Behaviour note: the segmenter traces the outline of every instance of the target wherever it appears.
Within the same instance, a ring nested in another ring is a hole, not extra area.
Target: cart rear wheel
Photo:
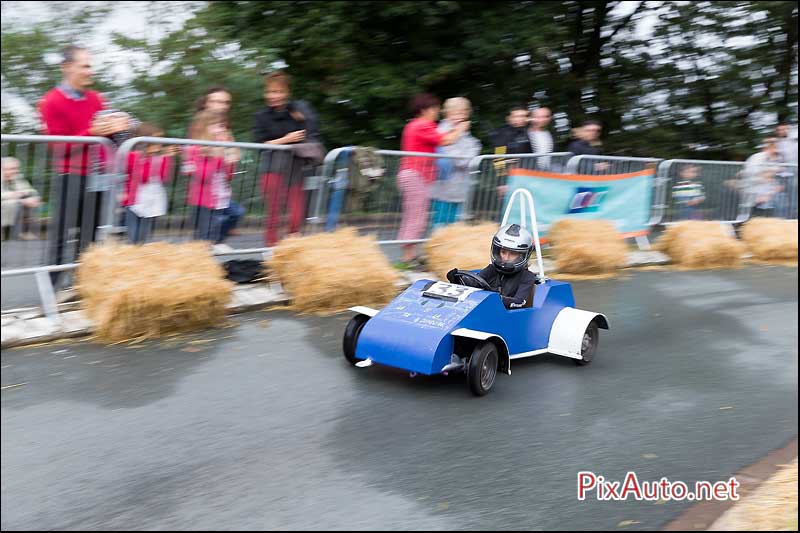
[[[343,340],[343,350],[344,356],[350,364],[354,365],[361,360],[355,357],[357,341],[361,331],[370,317],[363,314],[358,314],[351,319],[348,323],[345,330]]]
[[[491,342],[487,341],[479,344],[475,347],[471,355],[468,365],[467,379],[472,393],[478,396],[482,396],[488,393],[494,384],[497,374],[499,358],[496,346]]]
[[[575,363],[579,365],[587,365],[592,361],[598,346],[599,340],[599,332],[597,324],[593,321],[587,327],[583,335],[581,346],[581,359],[574,359]]]

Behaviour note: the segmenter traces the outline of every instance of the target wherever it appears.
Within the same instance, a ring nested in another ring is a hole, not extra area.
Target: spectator
[[[467,172],[470,159],[480,154],[481,144],[467,129],[456,141],[449,145],[440,147],[437,151],[445,155],[458,157],[458,159],[443,158],[438,160],[438,179],[431,184],[430,189],[432,220],[433,227],[450,224],[456,221],[463,204],[466,202],[470,189]],[[445,100],[444,109],[445,118],[439,125],[437,130],[441,133],[449,133],[455,125],[464,122],[468,123],[471,112],[471,102],[465,98],[459,97]]]
[[[777,148],[783,159],[786,164],[794,165],[798,165],[798,151],[797,128],[792,129],[787,123],[781,123],[776,127]]]
[[[777,138],[769,137],[764,140],[761,151],[754,154],[747,159],[744,166],[742,187],[745,200],[751,208],[751,216],[774,216],[776,208],[781,207],[782,199],[780,195],[785,187],[780,183],[778,175],[782,169],[780,165],[785,161],[778,150]]]
[[[305,102],[298,100],[290,100],[290,77],[279,70],[266,76],[264,82],[264,97],[266,106],[254,115],[254,142],[272,145],[291,145],[292,152],[264,153],[259,170],[262,176],[262,185],[267,211],[265,246],[274,246],[280,238],[281,207],[288,202],[289,219],[288,230],[290,234],[299,233],[304,218],[305,204],[304,182],[305,173],[324,160],[324,149],[321,144],[318,121],[311,107]]]
[[[232,103],[232,95],[224,86],[214,86],[207,89],[203,95],[196,100],[195,107],[195,119],[203,111],[210,111],[222,114],[226,120],[226,126],[230,131],[229,113]],[[188,130],[187,137],[193,139],[202,134],[194,131],[195,122],[194,119]]]
[[[569,143],[567,151],[575,155],[600,155],[602,152],[602,144],[600,140],[600,135],[602,131],[602,127],[599,122],[592,120],[584,122],[581,127],[574,129],[573,132],[575,139]]]
[[[436,179],[436,168],[434,158],[424,157],[403,157],[400,162],[397,178],[397,186],[402,198],[402,219],[397,238],[401,240],[416,240],[421,238],[426,228],[428,221],[429,187]],[[454,124],[450,132],[444,134],[438,130],[436,122],[440,112],[440,100],[431,94],[423,93],[415,96],[411,103],[411,109],[415,118],[405,125],[401,140],[401,150],[411,152],[435,153],[437,147],[453,144],[464,133],[470,129],[470,122],[465,120]],[[403,266],[414,267],[420,265],[416,253],[416,243],[403,244]]]
[[[548,128],[552,119],[552,115],[550,109],[546,107],[541,107],[536,109],[532,112],[528,135],[533,154],[545,154],[552,153],[554,148],[553,138]],[[545,171],[550,169],[551,157],[541,157],[536,159],[534,167]]]
[[[187,153],[187,161],[186,170],[193,175],[188,192],[188,204],[194,207],[195,239],[209,240],[217,245],[225,240],[231,228],[235,226],[242,214],[241,208],[231,201],[232,194],[230,185],[235,167],[240,159],[239,149],[197,145],[190,147]],[[196,123],[196,140],[229,142],[233,139],[226,126],[227,122],[224,115],[205,110],[198,115]]]
[[[33,213],[41,204],[37,191],[20,175],[20,165],[19,160],[13,157],[3,157],[2,162],[2,232],[3,240],[8,240],[14,237],[13,233],[22,230],[19,238],[23,240],[35,240],[36,236],[31,232]]]
[[[50,195],[51,219],[48,234],[49,243],[48,250],[49,262],[56,265],[75,261],[82,250],[95,240],[102,205],[100,193],[86,191],[90,157],[101,158],[108,156],[88,149],[87,145],[68,144],[55,146],[57,168]],[[92,83],[91,55],[87,49],[71,44],[63,50],[61,68],[63,76],[62,82],[43,97],[39,106],[45,134],[68,136],[111,136],[131,129],[130,118],[109,114],[97,114],[107,106],[100,94],[89,89]],[[77,249],[72,257],[66,257],[66,243],[68,234],[77,232],[79,241]],[[50,279],[57,287],[61,272],[52,272]]]
[[[124,208],[128,239],[131,244],[140,244],[149,240],[157,217],[166,214],[167,198],[163,184],[169,180],[173,166],[171,150],[165,150],[160,144],[147,144],[143,150],[134,150],[129,153],[127,168],[127,177],[121,205]],[[136,131],[136,137],[163,137],[163,131],[152,124],[142,123]]]
[[[696,220],[702,218],[699,211],[699,207],[705,200],[703,184],[698,180],[699,174],[699,167],[695,164],[683,165],[679,173],[679,179],[673,188],[673,197],[678,207],[678,220]]]
[[[521,106],[511,108],[506,118],[507,124],[495,131],[491,135],[491,140],[493,144],[495,154],[520,154],[531,153],[531,143],[527,132],[529,113],[525,107]]]
[[[231,134],[230,141],[235,141],[232,131],[232,127],[229,114],[232,104],[232,96],[229,90],[223,86],[212,86],[205,91],[203,95],[196,100],[195,105],[195,117],[188,131],[188,138],[201,138],[202,132],[195,132],[195,123],[199,114],[204,111],[209,111],[220,114],[224,117],[225,122],[225,126]],[[244,215],[245,211],[238,203],[232,200],[230,206],[224,211],[228,221],[233,223],[233,225],[227,224],[227,236],[237,235],[236,224]]]

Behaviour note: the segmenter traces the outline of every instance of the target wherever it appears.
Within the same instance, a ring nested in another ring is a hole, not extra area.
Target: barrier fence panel
[[[117,194],[120,204],[115,216],[116,232],[125,234],[129,242],[154,241],[182,242],[199,239],[218,244],[223,242],[232,248],[228,253],[264,251],[289,234],[298,234],[310,231],[306,222],[310,220],[320,192],[315,177],[321,170],[318,166],[322,159],[313,158],[296,146],[147,137],[138,137],[121,144],[116,157],[116,167],[119,179]],[[136,203],[159,205],[148,212],[147,206]],[[217,247],[216,254],[226,254]]]
[[[111,206],[110,195],[105,192],[114,147],[110,140],[100,137],[39,136],[34,135],[2,135],[3,178],[2,191],[2,276],[14,275],[14,270],[73,263],[83,249],[96,239]]]
[[[653,168],[663,159],[657,158],[648,158],[596,155],[579,155],[571,158],[567,164],[565,172],[571,174],[600,175],[623,174],[642,171],[648,168]]]
[[[359,147],[342,147],[328,153],[324,166],[324,187],[313,219],[318,230],[332,231],[341,226],[357,227],[361,233],[374,233],[381,244],[400,244],[406,242],[417,242],[427,238],[435,227],[460,220],[469,187],[467,170],[469,159],[439,154],[367,149]]]
[[[658,204],[663,209],[657,223],[669,224],[683,220],[717,220],[727,223],[742,223],[752,216],[762,216],[797,219],[797,165],[776,164],[758,164],[739,162],[675,159],[662,162],[658,169],[659,179],[665,184]]]
[[[502,211],[506,196],[514,191],[509,191],[506,185],[509,171],[517,168],[559,173],[563,172],[572,154],[568,152],[555,152],[546,154],[481,155],[472,159],[469,166],[470,184],[470,191],[463,219],[467,220],[499,222],[502,216]]]

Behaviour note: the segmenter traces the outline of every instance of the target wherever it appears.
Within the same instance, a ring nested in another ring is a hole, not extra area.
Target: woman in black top
[[[290,234],[299,232],[305,209],[305,199],[303,187],[304,170],[310,164],[321,163],[324,153],[319,142],[318,122],[310,106],[303,101],[290,101],[290,79],[284,72],[275,72],[265,77],[264,95],[266,106],[254,115],[254,142],[277,145],[293,145],[293,151],[268,151],[263,154],[260,169],[267,213],[265,236],[265,246],[273,246],[279,241],[280,207],[288,201],[289,219],[288,229]]]

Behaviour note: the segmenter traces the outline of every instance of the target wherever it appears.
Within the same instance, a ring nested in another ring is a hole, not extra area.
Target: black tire
[[[583,335],[581,351],[582,359],[573,359],[575,363],[582,366],[590,364],[594,357],[599,343],[599,330],[597,325],[593,320],[587,327]]]
[[[487,341],[479,344],[474,348],[467,366],[467,377],[470,388],[473,394],[480,396],[486,395],[491,389],[496,379],[498,369],[499,357],[497,347],[491,342]]]
[[[361,360],[355,357],[357,341],[363,327],[369,319],[370,317],[364,314],[360,314],[353,317],[348,323],[345,330],[343,338],[343,350],[344,356],[351,365],[354,365]]]

